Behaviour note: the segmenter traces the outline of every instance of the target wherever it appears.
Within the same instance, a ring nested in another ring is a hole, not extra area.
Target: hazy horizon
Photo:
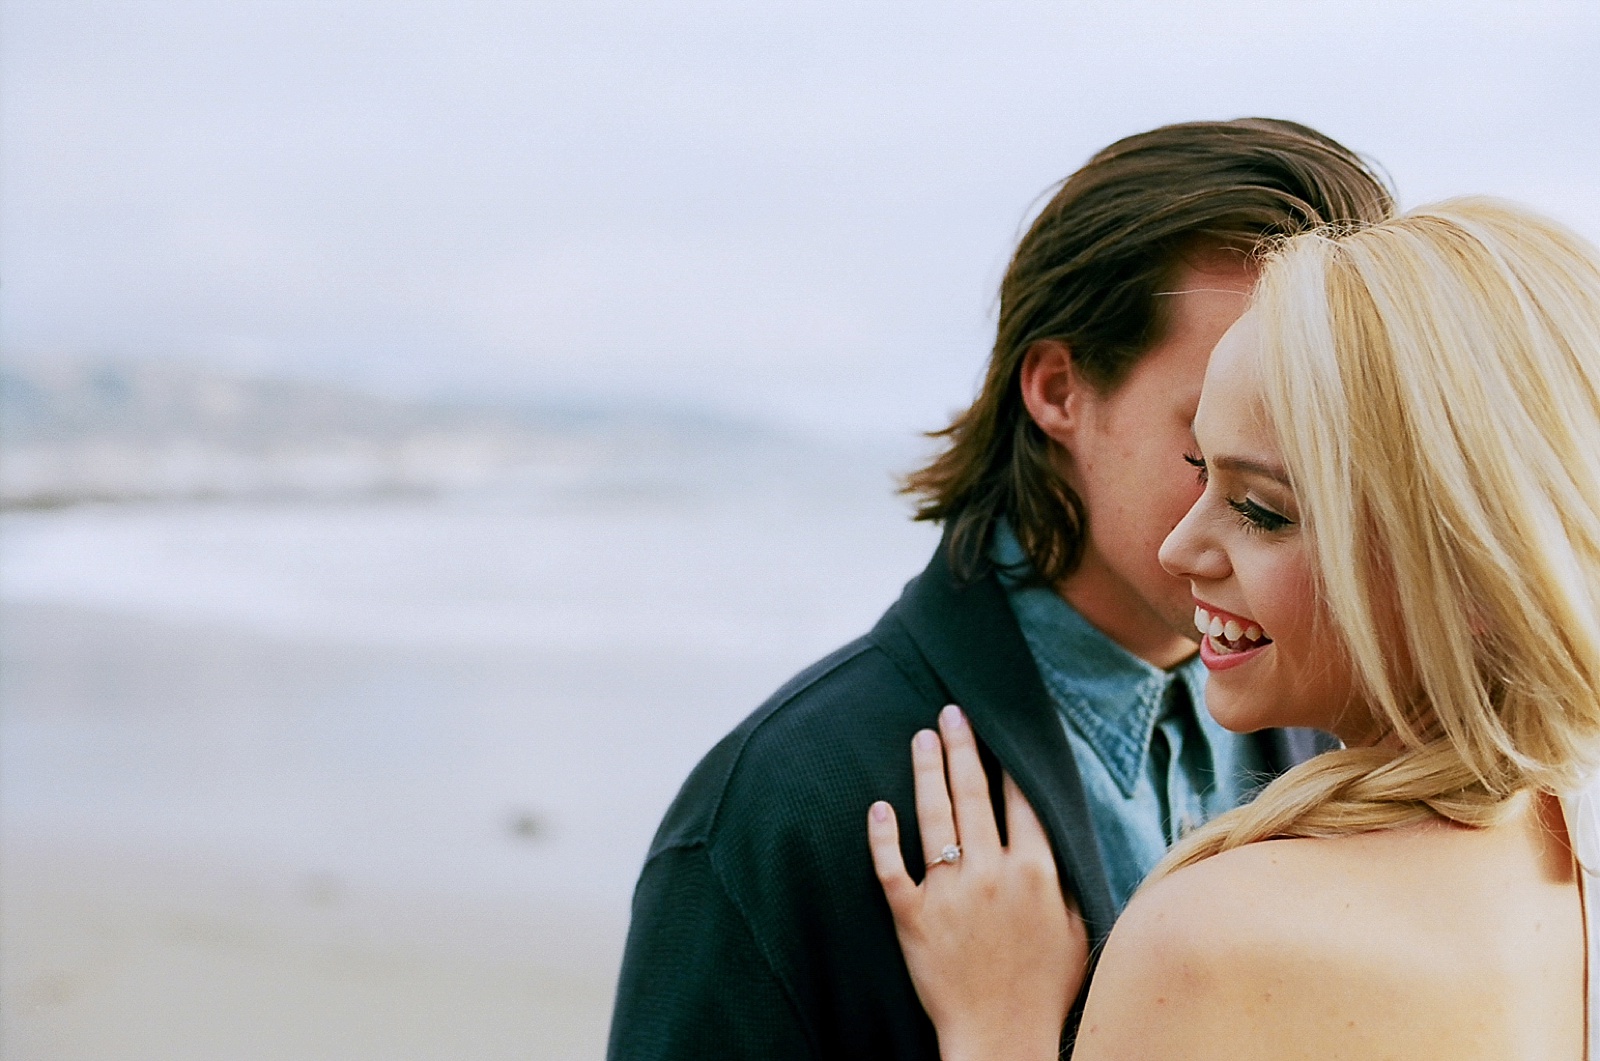
[[[595,406],[663,404],[837,437],[905,438],[940,424],[973,393],[992,335],[995,288],[1012,245],[1040,194],[1110,140],[1165,122],[1264,113],[1311,123],[1379,161],[1408,205],[1471,191],[1517,197],[1600,239],[1592,176],[1600,159],[1600,10],[1587,3],[1308,3],[826,4],[515,3],[5,0],[0,113],[0,354],[19,357],[176,358],[248,373],[319,379],[395,395],[515,396]]]

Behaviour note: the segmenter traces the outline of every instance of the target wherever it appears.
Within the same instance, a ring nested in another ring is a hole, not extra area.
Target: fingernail
[[[959,728],[965,724],[965,717],[957,705],[949,704],[941,711],[941,719],[944,724],[952,728]]]
[[[889,807],[887,803],[883,801],[879,801],[872,804],[870,810],[873,820],[880,822],[886,821],[889,813]]]
[[[936,749],[939,743],[937,734],[931,730],[922,730],[917,733],[914,740],[918,748],[925,751],[930,751]]]

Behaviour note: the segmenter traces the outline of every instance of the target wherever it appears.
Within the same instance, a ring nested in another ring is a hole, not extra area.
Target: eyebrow
[[[1279,466],[1242,457],[1225,456],[1207,460],[1208,466],[1238,473],[1255,474],[1275,481],[1286,487],[1291,487],[1287,472]]]

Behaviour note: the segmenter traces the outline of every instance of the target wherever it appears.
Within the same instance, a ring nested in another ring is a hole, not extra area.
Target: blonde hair
[[[1247,805],[1194,832],[1173,850],[1150,878],[1262,838],[1339,836],[1439,817],[1470,825],[1489,825],[1522,791],[1568,792],[1591,773],[1600,751],[1600,257],[1573,233],[1523,208],[1486,199],[1460,199],[1358,229],[1316,231],[1283,241],[1268,253],[1254,305],[1261,327],[1265,399],[1298,500],[1330,629],[1328,642],[1350,661],[1364,704],[1393,738],[1383,746],[1329,752],[1283,775]]]

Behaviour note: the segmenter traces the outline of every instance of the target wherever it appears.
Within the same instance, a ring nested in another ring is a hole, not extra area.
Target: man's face
[[[1117,388],[1104,395],[1079,387],[1071,432],[1061,440],[1068,453],[1062,471],[1082,500],[1089,518],[1082,565],[1058,589],[1089,621],[1126,648],[1158,666],[1171,666],[1194,652],[1193,600],[1187,583],[1165,572],[1157,559],[1161,544],[1202,493],[1195,471],[1183,458],[1194,449],[1192,427],[1206,366],[1213,347],[1245,309],[1256,274],[1232,259],[1214,259],[1181,268],[1170,287],[1169,324],[1164,339],[1143,356]]]

